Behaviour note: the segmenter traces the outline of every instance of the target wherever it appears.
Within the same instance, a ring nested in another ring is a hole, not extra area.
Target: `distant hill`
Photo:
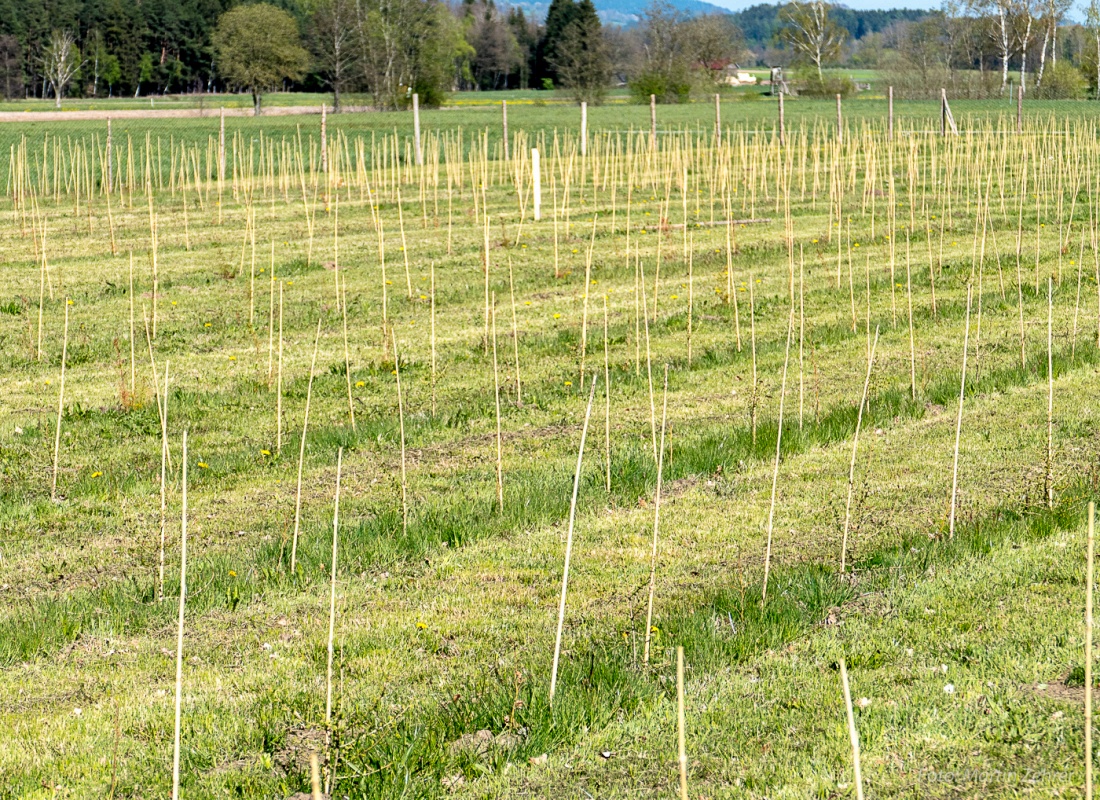
[[[727,13],[733,16],[745,34],[746,44],[750,47],[763,47],[773,44],[781,25],[780,13],[784,4],[761,3],[738,11],[733,11],[702,0],[670,0],[673,6],[691,15],[715,13]],[[881,31],[898,21],[919,19],[927,15],[929,11],[910,9],[862,10],[835,7],[831,13],[836,22],[849,31],[853,39],[858,39],[868,33]],[[629,26],[638,22],[644,13],[649,0],[594,0],[602,21],[606,24]],[[512,4],[543,20],[549,5],[548,0],[522,1]]]
[[[616,25],[625,27],[635,24],[641,19],[648,4],[648,0],[594,0],[599,16],[604,24]],[[731,13],[728,9],[700,0],[669,0],[674,7],[691,15],[722,13]],[[508,4],[521,9],[527,14],[535,16],[540,22],[544,20],[549,6],[549,0],[517,0]]]
[[[853,39],[858,39],[867,34],[881,31],[898,21],[911,21],[920,19],[932,12],[925,10],[907,9],[863,10],[835,7],[830,12],[831,17],[851,34]],[[749,47],[761,47],[773,44],[782,25],[780,14],[784,4],[764,4],[752,6],[732,14],[745,35],[746,43]],[[597,8],[601,3],[597,0]]]

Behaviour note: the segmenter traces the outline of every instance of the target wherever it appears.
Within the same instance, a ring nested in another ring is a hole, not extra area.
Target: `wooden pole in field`
[[[715,145],[716,147],[720,145],[722,136],[721,131],[721,121],[720,98],[720,94],[716,93],[714,97],[715,103]]]
[[[650,116],[651,126],[650,145],[651,149],[656,149],[657,132],[656,95],[650,94]]]
[[[106,150],[106,190],[109,195],[113,185],[113,140],[111,119],[108,116],[107,123]]]
[[[510,147],[508,127],[508,118],[507,101],[502,99],[502,138],[504,159],[506,162],[510,161]]]
[[[784,96],[781,88],[778,95],[778,131],[779,141],[781,146],[785,145],[785,129],[784,106]]]
[[[415,162],[416,166],[422,166],[423,161],[420,126],[419,105],[418,94],[414,93],[412,97],[414,122],[414,140]]]
[[[842,105],[842,99],[839,93],[836,96],[837,126],[837,140],[838,144],[843,144],[843,128]]]
[[[852,749],[854,778],[857,800],[863,800],[864,796],[863,792],[860,761],[860,748],[858,734],[855,724],[848,677],[845,660],[841,658],[840,667],[846,711],[847,725]]]
[[[539,151],[536,147],[531,149],[531,163],[533,187],[533,217],[536,222],[541,220],[541,164]]]
[[[225,133],[225,111],[222,107],[220,117],[218,153],[218,179],[219,183],[224,182],[226,170],[226,156]]]
[[[327,115],[326,104],[322,103],[321,115],[320,134],[321,166],[322,172],[328,174],[328,157],[327,134]]]
[[[587,102],[582,101],[581,106],[580,142],[580,148],[581,156],[585,157],[587,153],[588,125]]]
[[[894,136],[894,89],[891,85],[888,89],[888,107],[887,130],[887,138],[892,141]]]
[[[172,800],[179,800],[181,733],[183,651],[186,593],[187,537],[187,430],[183,432],[182,451],[182,496],[180,590],[177,635],[176,670],[174,717],[173,786],[171,796]]]
[[[561,597],[560,597],[555,646],[549,695],[549,701],[551,706],[555,695],[566,604],[569,572],[576,512],[576,507],[583,460],[583,455],[597,379],[593,377],[583,426],[573,486],[569,521],[567,531],[566,549],[563,572]]]
[[[1017,107],[1016,114],[1017,132],[1018,134],[1022,133],[1023,126],[1022,124],[1023,102],[1023,86],[1021,85],[1020,90],[1017,91]]]

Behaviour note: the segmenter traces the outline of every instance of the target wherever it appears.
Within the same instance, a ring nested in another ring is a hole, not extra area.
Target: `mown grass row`
[[[348,575],[421,559],[439,545],[454,547],[517,530],[527,530],[559,522],[568,515],[571,472],[568,458],[507,472],[503,514],[496,509],[494,476],[488,470],[474,471],[454,483],[467,489],[453,494],[416,498],[407,529],[403,528],[400,507],[397,501],[374,506],[342,534],[341,567]],[[155,603],[153,571],[94,589],[80,589],[60,596],[35,599],[0,619],[0,663],[6,666],[49,655],[83,635],[132,634],[172,619],[173,603]],[[327,580],[328,535],[324,524],[307,520],[299,547],[300,571],[288,575],[289,549],[284,535],[248,552],[220,552],[192,560],[189,570],[193,587],[188,606],[191,615],[222,607],[233,609],[271,591],[299,591]],[[743,462],[773,459],[779,422],[774,418],[760,421],[755,438],[749,425],[712,424],[677,438],[668,445],[665,480],[736,473]],[[629,507],[652,492],[657,469],[647,444],[630,441],[617,445],[612,457],[612,493],[605,492],[598,457],[592,458],[584,474],[579,503],[581,514],[608,506]],[[864,416],[864,426],[885,427],[924,416],[926,403],[947,405],[957,402],[957,375],[943,374],[913,401],[907,387],[890,386],[875,393]],[[780,455],[787,458],[848,439],[854,431],[859,411],[855,404],[841,404],[800,428],[793,418],[786,422]],[[1034,353],[1026,370],[1016,365],[987,369],[969,384],[970,397],[1005,391],[1046,376],[1046,354]],[[1100,351],[1092,347],[1080,349],[1072,356],[1063,348],[1054,359],[1055,377],[1081,366],[1100,364]],[[323,437],[329,447],[355,446],[354,433],[333,427]],[[166,580],[166,596],[172,598],[179,583],[172,573]]]
[[[335,739],[344,768],[336,785],[359,796],[373,798],[445,796],[444,780],[459,775],[470,781],[513,762],[568,748],[583,736],[643,707],[674,701],[672,647],[683,646],[690,674],[710,675],[732,665],[747,664],[764,652],[796,640],[860,593],[887,591],[923,579],[933,567],[950,566],[970,558],[982,557],[1007,544],[1042,541],[1061,531],[1083,527],[1086,503],[1099,495],[1095,475],[1071,485],[1054,506],[1022,509],[1000,508],[960,526],[952,540],[924,530],[864,556],[854,564],[855,582],[819,564],[783,565],[771,573],[768,602],[761,603],[761,584],[732,576],[727,584],[704,596],[663,610],[654,621],[659,633],[655,661],[649,668],[639,663],[638,650],[625,638],[609,636],[574,642],[567,650],[553,707],[548,702],[549,652],[527,654],[517,672],[488,675],[475,684],[448,688],[450,697],[390,721],[359,708],[343,709]],[[499,742],[482,753],[457,751],[452,743],[478,730],[490,730]],[[290,715],[268,706],[262,718],[274,747],[281,742]],[[850,670],[881,667],[881,654],[861,650],[857,644],[845,647]],[[306,775],[299,775],[298,786],[306,787]]]

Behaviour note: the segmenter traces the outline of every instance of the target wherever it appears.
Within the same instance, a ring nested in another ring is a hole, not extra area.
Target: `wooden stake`
[[[495,412],[496,422],[496,459],[497,501],[499,513],[503,515],[502,445],[501,430],[500,395],[497,349],[495,292],[493,292],[491,302],[491,330],[493,365]]]
[[[684,694],[684,651],[682,646],[677,646],[676,650],[677,660],[677,707],[678,729],[678,756],[680,785],[680,800],[688,800],[687,773],[688,762],[686,752],[686,720]]]
[[[854,780],[857,800],[864,800],[860,762],[860,749],[858,733],[855,725],[848,678],[845,660],[841,658],[840,667],[846,711],[847,722],[853,757]]]
[[[131,250],[129,264],[129,298],[130,334],[130,382],[131,402],[133,402],[136,395],[136,387],[135,330],[135,312],[134,297],[133,274],[133,256]]]
[[[1093,800],[1092,732],[1092,665],[1094,656],[1093,651],[1093,601],[1094,579],[1094,549],[1095,503],[1090,501],[1088,505],[1088,526],[1087,543],[1085,637],[1084,670],[1085,712],[1085,792],[1086,800]]]
[[[594,395],[597,381],[594,376],[592,383],[583,425],[573,486],[569,521],[567,531],[566,547],[557,625],[555,646],[549,695],[549,701],[552,707],[555,694],[563,631],[571,556],[573,541],[577,502],[584,450]]]
[[[660,443],[657,460],[657,477],[654,508],[654,518],[647,612],[644,645],[643,663],[649,663],[655,588],[658,547],[660,501],[661,497],[663,472],[663,460],[667,419],[667,392],[669,367],[666,362],[664,376],[664,391]]]
[[[406,450],[403,395],[401,391],[399,357],[394,329],[390,329],[394,359],[394,373],[396,377],[396,387],[399,410],[400,447],[401,453],[401,470],[400,474],[401,486],[403,534],[407,536],[408,520]]]
[[[326,730],[326,748],[331,746],[332,728],[332,701],[334,646],[338,552],[339,508],[343,448],[341,446],[338,451],[335,498],[334,503],[332,549],[330,567],[330,599],[327,650],[325,724]]]
[[[165,390],[161,415],[162,437],[160,483],[160,541],[158,583],[158,600],[163,601],[164,597],[164,583],[167,516],[167,491],[166,487],[169,449],[167,434],[168,393],[169,387],[169,360],[166,358],[165,369]]]
[[[608,310],[608,298],[605,291],[604,298],[604,346],[605,403],[605,456],[606,478],[606,490],[609,494],[611,490],[611,450],[610,427],[610,386],[609,363]]]
[[[771,498],[767,526],[767,538],[764,575],[762,591],[762,603],[766,602],[770,565],[775,506],[776,506],[778,478],[783,427],[783,417],[787,375],[793,326],[793,306],[788,318],[786,349],[783,372],[781,382],[780,403],[778,416],[777,439],[771,494]]]
[[[276,454],[281,453],[282,425],[282,384],[283,350],[283,281],[279,280],[279,287],[278,347],[276,398],[276,413],[277,435]]]
[[[316,333],[307,388],[307,396],[304,414],[297,476],[294,525],[291,554],[291,566],[290,570],[292,574],[296,571],[296,555],[300,526],[302,477],[308,429],[308,424],[314,374],[319,338],[323,317],[319,317]]]
[[[182,488],[180,589],[177,636],[174,720],[173,785],[171,800],[179,800],[181,735],[182,689],[183,652],[186,592],[187,539],[187,466],[188,462],[187,431],[183,432],[182,449]]]
[[[58,412],[55,434],[51,489],[51,500],[57,501],[57,481],[59,458],[59,453],[64,400],[65,377],[66,373],[68,321],[69,317],[69,302],[67,297],[65,301],[64,316],[63,352],[62,354],[59,391]]]
[[[1052,319],[1053,315],[1052,294],[1052,277],[1048,275],[1048,392],[1047,415],[1047,437],[1045,483],[1045,492],[1048,509],[1053,509],[1053,383]]]
[[[848,481],[847,495],[842,544],[841,573],[846,572],[846,560],[847,546],[850,527],[851,510],[854,488],[854,477],[863,412],[868,403],[869,384],[871,376],[875,352],[880,332],[876,326],[875,337],[869,353],[866,376],[859,408],[857,414],[857,424],[853,438],[853,444]]]
[[[970,325],[970,317],[972,298],[972,286],[968,285],[966,318],[959,401],[953,459],[952,489],[950,503],[949,526],[949,538],[954,537],[957,496],[959,448],[960,444],[965,390],[966,370]]]

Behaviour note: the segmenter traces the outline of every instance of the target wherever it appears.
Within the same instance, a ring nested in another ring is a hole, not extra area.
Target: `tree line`
[[[797,69],[791,85],[805,94],[847,93],[853,83],[829,69],[842,66],[880,69],[901,96],[923,97],[945,86],[956,96],[1004,95],[1011,80],[1040,96],[1078,96],[1100,80],[1100,0],[1090,0],[1085,24],[1067,23],[1068,0],[947,0],[940,11],[856,11],[817,0],[797,0],[784,6],[758,5],[737,13],[690,14],[664,0],[654,0],[629,26],[604,25],[592,0],[551,0],[545,19],[493,0],[281,0],[247,3],[229,0],[0,0],[0,88],[6,97],[116,96],[190,92],[249,91],[259,111],[263,94],[278,89],[330,91],[337,110],[347,93],[369,92],[373,106],[398,109],[416,93],[424,105],[436,105],[453,90],[564,89],[576,100],[599,103],[612,85],[628,86],[638,99],[677,103],[724,85],[731,66],[787,65]]]

